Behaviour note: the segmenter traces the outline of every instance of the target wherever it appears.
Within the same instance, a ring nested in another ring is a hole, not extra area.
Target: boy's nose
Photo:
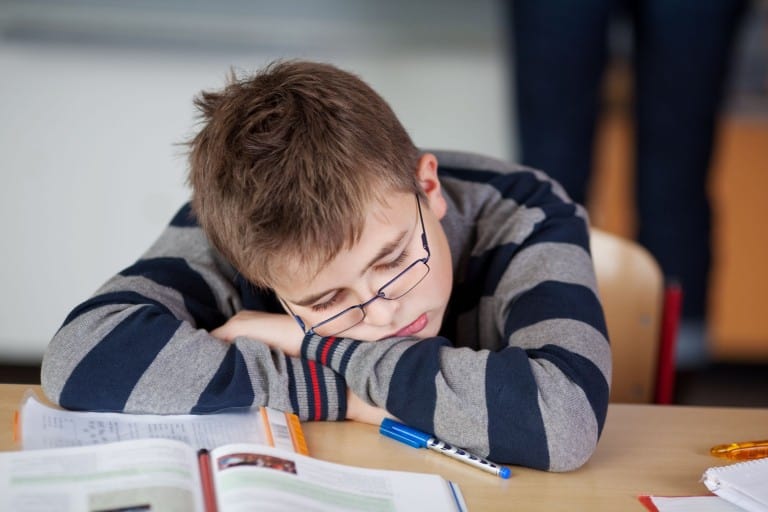
[[[399,300],[387,300],[379,298],[368,304],[365,309],[366,314],[364,322],[370,325],[377,326],[385,326],[391,324],[393,316],[399,307]]]

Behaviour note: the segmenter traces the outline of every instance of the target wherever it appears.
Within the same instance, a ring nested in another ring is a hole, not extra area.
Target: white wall
[[[99,40],[63,42],[59,26],[59,39],[33,36],[0,40],[0,170],[4,179],[0,194],[0,236],[2,240],[0,319],[0,362],[38,363],[46,344],[70,310],[112,275],[135,260],[151,243],[186,197],[184,149],[175,144],[193,134],[192,97],[201,89],[221,86],[229,66],[254,70],[275,57],[306,57],[329,61],[358,73],[389,101],[418,145],[476,151],[504,158],[512,158],[506,68],[498,38],[493,0],[475,3],[472,31],[444,39],[449,44],[426,44],[404,48],[398,37],[366,39],[364,29],[376,26],[375,20],[347,20],[347,32],[318,47],[287,30],[293,39],[269,45],[202,51],[158,45],[104,44]],[[262,28],[275,23],[261,20]],[[286,17],[279,22],[290,25]]]

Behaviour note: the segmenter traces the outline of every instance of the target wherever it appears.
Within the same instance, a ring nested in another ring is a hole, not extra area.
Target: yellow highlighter
[[[732,460],[744,460],[768,457],[768,438],[767,440],[753,441],[737,442],[715,446],[710,449],[711,455]]]

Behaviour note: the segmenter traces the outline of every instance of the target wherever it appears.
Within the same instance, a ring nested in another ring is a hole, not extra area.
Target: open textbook
[[[466,510],[459,488],[437,475],[366,469],[325,462],[309,458],[300,423],[295,415],[266,408],[202,415],[133,415],[129,414],[67,411],[45,405],[30,393],[23,399],[16,422],[16,431],[23,451],[0,453],[0,511],[33,512],[52,510],[66,512],[227,511],[264,510],[354,510],[381,511]]]
[[[289,451],[261,445],[231,444],[200,452],[184,442],[166,439],[146,439],[86,446],[0,453],[0,511],[29,512],[53,510],[63,512],[133,512],[156,511],[185,512],[223,512],[260,510],[343,511],[414,511],[467,510],[457,487],[436,475],[365,469],[321,461]]]

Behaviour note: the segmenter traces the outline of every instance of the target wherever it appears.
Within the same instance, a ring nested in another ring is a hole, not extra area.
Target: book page
[[[368,469],[335,464],[268,447],[239,444],[225,446],[212,451],[211,456],[219,509],[228,512],[240,512],[260,510],[366,511],[452,511],[465,509],[460,493],[438,475]]]
[[[142,415],[118,413],[88,412],[62,410],[42,404],[34,395],[30,395],[23,404],[20,422],[22,448],[26,450],[71,446],[81,446],[136,439],[161,438],[183,441],[195,448],[211,448],[231,442],[265,443],[267,438],[259,409],[249,409],[205,415]]]
[[[155,511],[186,512],[203,510],[197,459],[194,450],[184,443],[165,440],[144,440],[119,443],[108,446],[75,447],[52,450],[19,451],[0,453],[0,511],[37,512],[52,510],[59,512],[82,512]]]

